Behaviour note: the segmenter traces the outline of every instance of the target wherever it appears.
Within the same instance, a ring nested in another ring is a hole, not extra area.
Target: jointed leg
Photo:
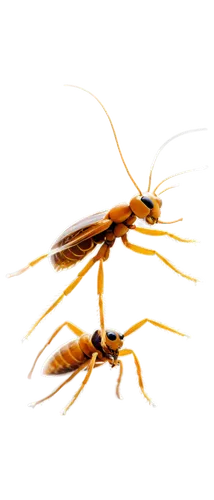
[[[155,255],[169,267],[177,273],[185,278],[195,282],[197,282],[197,279],[183,273],[173,266],[170,261],[169,261],[155,250],[146,249],[142,247],[136,245],[129,242],[126,235],[124,235],[123,237],[122,235],[122,240],[125,246],[135,252],[138,253],[146,255]]]
[[[36,402],[31,403],[28,405],[34,408],[37,405],[41,403],[55,395],[61,388],[69,382],[81,371],[89,364],[89,361],[87,361],[83,364],[77,369],[73,372],[71,376],[70,376],[55,390],[50,394],[46,397]]]
[[[151,236],[167,236],[181,242],[196,242],[196,240],[189,239],[185,239],[173,234],[166,231],[159,230],[155,230],[146,228],[135,227],[135,229],[134,230],[142,234],[148,235]]]
[[[45,349],[52,341],[63,327],[66,326],[79,337],[85,333],[76,326],[69,322],[64,322],[63,324],[58,327],[47,342],[44,346],[40,351],[37,356],[30,371],[28,375],[28,378],[31,378],[32,373],[39,358]]]
[[[42,260],[48,256],[48,254],[45,254],[41,256],[33,261],[32,261],[27,265],[21,269],[15,272],[8,274],[7,275],[8,279],[9,278],[20,275],[21,274],[28,270],[29,268],[34,266],[40,262]]]
[[[101,339],[101,343],[103,346],[104,342],[105,336],[104,315],[104,306],[103,301],[104,281],[103,264],[103,260],[101,259],[100,258],[99,265],[98,273],[97,286],[97,292],[99,299],[99,307],[100,319]]]
[[[26,335],[24,338],[28,338],[29,336],[36,327],[42,320],[46,316],[60,303],[65,296],[69,295],[78,284],[91,268],[94,264],[102,258],[103,260],[107,260],[109,256],[109,252],[110,250],[108,246],[104,243],[99,250],[97,254],[91,259],[89,261],[85,267],[79,272],[77,276],[72,282],[62,293],[58,298],[45,312],[36,322]]]
[[[125,337],[131,334],[141,327],[145,325],[147,322],[153,325],[179,335],[188,337],[188,335],[182,333],[163,324],[149,319],[147,318],[144,319],[136,323],[131,327],[124,333],[124,337]]]
[[[138,378],[139,385],[142,392],[144,396],[151,405],[153,403],[146,393],[144,389],[144,386],[142,378],[141,369],[139,361],[136,355],[133,350],[128,349],[124,349],[120,351],[119,356],[124,356],[132,354],[134,358],[134,361],[136,366]]]
[[[117,381],[116,390],[116,394],[119,399],[121,399],[120,390],[120,385],[123,373],[123,364],[121,360],[118,360],[118,363],[120,367],[119,375]]]
[[[94,353],[93,354],[91,359],[88,363],[88,368],[87,373],[81,385],[79,390],[77,391],[73,397],[71,402],[67,405],[63,411],[63,415],[65,415],[67,411],[76,400],[80,393],[81,392],[88,381],[92,372],[93,369],[96,362],[96,357],[97,359],[98,353],[96,352]]]

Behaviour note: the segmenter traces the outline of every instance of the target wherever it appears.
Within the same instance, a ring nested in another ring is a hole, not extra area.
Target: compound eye
[[[111,332],[107,332],[107,338],[112,341],[115,341],[117,337],[117,335],[115,333]]]
[[[153,203],[149,197],[143,196],[141,199],[142,202],[150,209],[154,208],[154,204]]]

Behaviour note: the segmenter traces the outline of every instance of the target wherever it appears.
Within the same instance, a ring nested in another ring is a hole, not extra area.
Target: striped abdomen
[[[85,355],[79,345],[79,340],[72,339],[67,342],[53,352],[44,363],[42,371],[44,375],[61,375],[72,372],[72,371],[77,369],[80,366],[86,361],[90,359],[89,357]]]
[[[55,269],[57,270],[61,269],[68,268],[74,265],[79,261],[80,261],[89,253],[95,248],[96,242],[91,238],[89,238],[76,245],[61,252],[55,254],[51,256],[51,262]],[[68,236],[55,244],[52,249],[59,247],[69,242],[75,236],[81,234],[81,231],[76,231],[78,232],[72,234],[72,235]]]

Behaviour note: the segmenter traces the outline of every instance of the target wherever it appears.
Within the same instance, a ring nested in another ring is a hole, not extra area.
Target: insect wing
[[[60,235],[52,246],[48,256],[50,256],[62,251],[72,246],[72,235],[73,239],[87,228],[94,225],[96,226],[97,223],[104,221],[105,216],[107,215],[108,211],[102,211],[82,219],[74,224],[68,228]],[[98,229],[96,234],[103,231],[102,227]],[[83,234],[81,241],[84,241],[84,236]],[[106,223],[108,220],[106,218]]]

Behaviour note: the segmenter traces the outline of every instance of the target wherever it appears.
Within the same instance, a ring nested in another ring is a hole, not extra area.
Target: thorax
[[[119,238],[126,234],[129,230],[133,228],[136,220],[136,216],[133,213],[129,205],[127,204],[122,204],[112,208],[108,213],[106,217],[112,220],[112,224],[106,232],[106,241],[113,244],[115,238]]]

